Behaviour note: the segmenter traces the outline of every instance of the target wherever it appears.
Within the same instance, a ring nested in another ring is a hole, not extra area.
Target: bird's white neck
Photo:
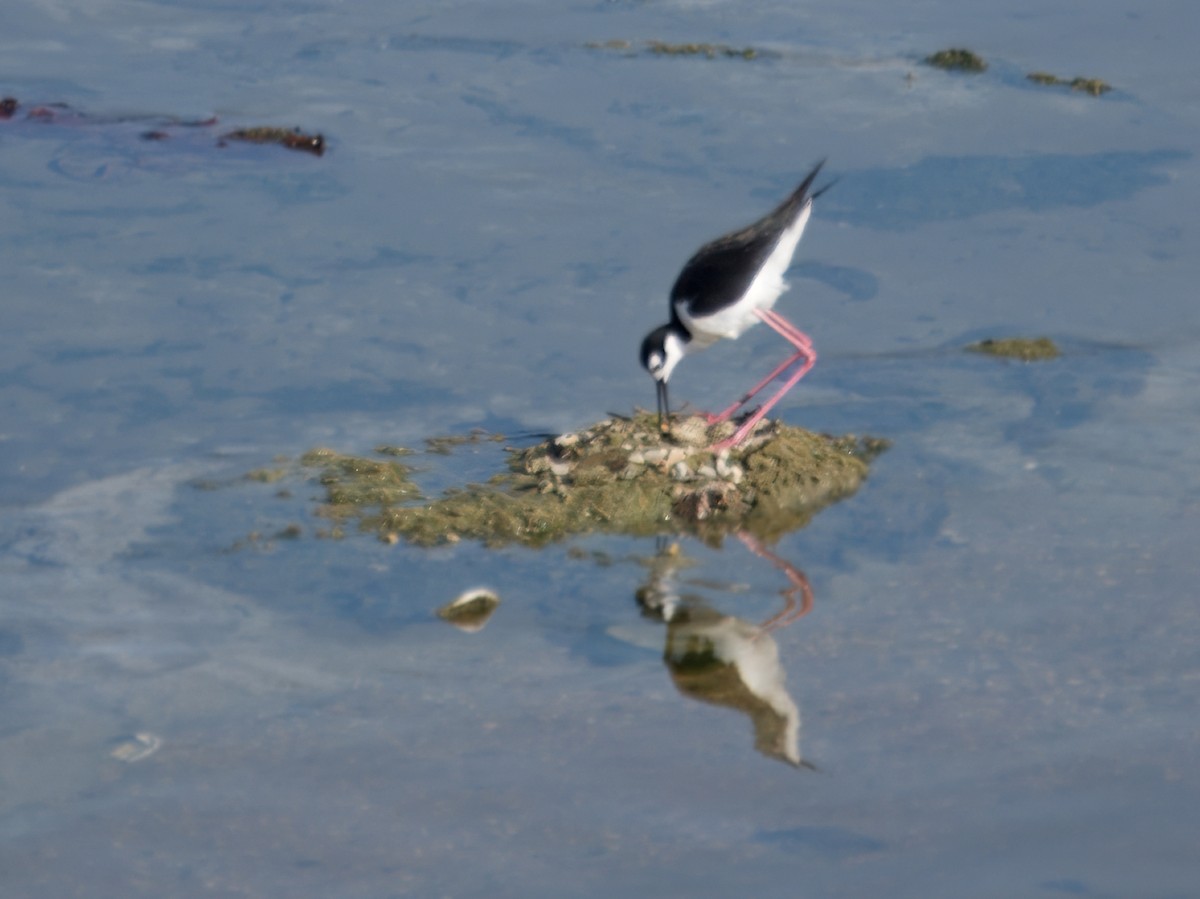
[[[687,353],[691,337],[686,331],[681,332],[672,329],[664,336],[663,347],[664,357],[660,380],[668,380],[674,368]]]

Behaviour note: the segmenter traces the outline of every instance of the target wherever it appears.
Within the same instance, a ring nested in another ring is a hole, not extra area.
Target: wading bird
[[[708,418],[710,425],[724,421],[793,365],[800,364],[781,388],[737,429],[731,437],[713,446],[714,451],[735,446],[751,433],[763,416],[814,366],[817,357],[810,338],[772,309],[776,301],[789,288],[784,276],[810,216],[813,201],[832,185],[810,192],[823,163],[818,163],[793,193],[774,210],[751,225],[706,243],[689,259],[679,275],[670,294],[670,321],[647,334],[640,349],[640,361],[656,382],[659,422],[664,431],[669,428],[670,413],[667,386],[672,372],[683,356],[707,347],[722,338],[735,339],[761,319],[792,345],[794,352],[729,408]]]

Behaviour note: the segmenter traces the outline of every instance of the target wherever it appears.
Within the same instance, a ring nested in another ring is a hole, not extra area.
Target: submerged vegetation
[[[605,40],[586,43],[587,48],[622,51],[627,55],[632,55],[641,50],[660,56],[702,56],[709,59],[722,58],[736,58],[751,60],[758,58],[761,52],[752,47],[734,47],[726,44],[702,42],[687,42],[677,43],[655,40],[637,42],[621,39]]]
[[[961,48],[950,48],[933,53],[924,59],[925,64],[945,70],[978,73],[987,70],[987,62],[980,56],[969,49]]]
[[[986,339],[967,346],[967,350],[983,354],[1020,360],[1026,362],[1051,360],[1059,356],[1060,352],[1056,344],[1048,337],[1020,338]]]
[[[758,53],[753,47],[738,48],[723,44],[701,43],[672,43],[656,40],[647,41],[647,47],[650,52],[660,55],[681,56],[703,55],[709,58],[723,57],[738,58],[749,60],[756,58]]]
[[[626,56],[635,56],[647,53],[659,56],[692,57],[701,56],[709,59],[728,58],[755,60],[767,55],[779,55],[752,47],[739,47],[714,42],[670,42],[655,39],[636,41],[621,38],[588,42],[584,45],[590,49],[616,51]],[[987,71],[989,63],[975,51],[962,47],[952,47],[929,54],[921,60],[925,65],[946,71],[978,74]],[[1112,90],[1111,85],[1099,78],[1078,77],[1067,79],[1042,71],[1034,71],[1025,76],[1029,81],[1046,86],[1061,86],[1097,97]],[[916,79],[910,71],[906,77],[910,84]]]
[[[731,422],[709,427],[704,416],[676,419],[668,435],[660,433],[655,415],[640,412],[631,418],[612,417],[577,433],[563,435],[523,449],[506,448],[507,465],[485,483],[447,489],[437,499],[424,500],[412,477],[414,469],[395,460],[396,448],[388,447],[389,459],[365,458],[324,449],[310,451],[299,460],[304,470],[315,472],[326,493],[317,513],[332,524],[326,536],[342,536],[349,526],[376,533],[384,541],[430,546],[471,539],[493,546],[510,544],[543,545],[574,535],[598,531],[634,535],[690,532],[715,541],[731,531],[746,531],[766,540],[803,526],[823,507],[854,492],[867,476],[869,461],[888,446],[885,440],[851,437],[834,438],[764,420],[741,447],[715,454],[707,447],[731,433]],[[443,452],[462,440],[429,441],[430,452]],[[493,434],[465,441],[494,440]]]
[[[963,48],[951,48],[942,50],[925,57],[923,61],[927,65],[944,70],[977,73],[985,72],[989,65],[983,58],[971,50]],[[1112,90],[1111,85],[1099,78],[1076,77],[1072,79],[1067,79],[1042,71],[1035,71],[1026,75],[1027,80],[1043,86],[1062,86],[1097,97]]]
[[[1083,92],[1093,96],[1099,96],[1112,90],[1111,85],[1101,79],[1078,77],[1068,80],[1049,73],[1039,71],[1030,73],[1026,76],[1028,80],[1041,85],[1052,86],[1066,86],[1073,90]]]

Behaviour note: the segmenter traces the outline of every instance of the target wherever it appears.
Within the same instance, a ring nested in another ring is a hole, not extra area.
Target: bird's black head
[[[656,380],[666,380],[667,375],[663,373],[666,367],[667,357],[667,338],[672,329],[670,325],[663,325],[650,332],[644,339],[641,345],[639,357],[642,365]]]
[[[674,367],[684,355],[689,337],[676,323],[670,323],[654,329],[643,340],[640,351],[640,362],[656,382],[657,398],[660,427],[665,427],[669,420],[669,406],[667,392],[667,382]]]

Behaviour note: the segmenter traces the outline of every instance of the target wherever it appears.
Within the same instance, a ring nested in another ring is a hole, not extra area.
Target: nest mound
[[[469,538],[490,545],[521,544],[535,546],[590,532],[642,535],[689,532],[716,542],[731,531],[748,531],[766,540],[803,526],[821,508],[856,491],[866,477],[870,459],[887,446],[885,441],[851,436],[835,438],[769,421],[763,421],[739,448],[714,454],[708,447],[733,432],[729,421],[710,428],[702,415],[676,419],[667,435],[660,432],[655,415],[639,413],[630,418],[612,417],[578,432],[562,435],[523,449],[507,448],[508,467],[484,483],[449,489],[432,502],[420,498],[409,466],[398,461],[355,457],[318,449],[304,456],[304,465],[319,467],[327,498],[318,512],[341,526],[352,522],[392,543],[403,539],[425,547]]]

